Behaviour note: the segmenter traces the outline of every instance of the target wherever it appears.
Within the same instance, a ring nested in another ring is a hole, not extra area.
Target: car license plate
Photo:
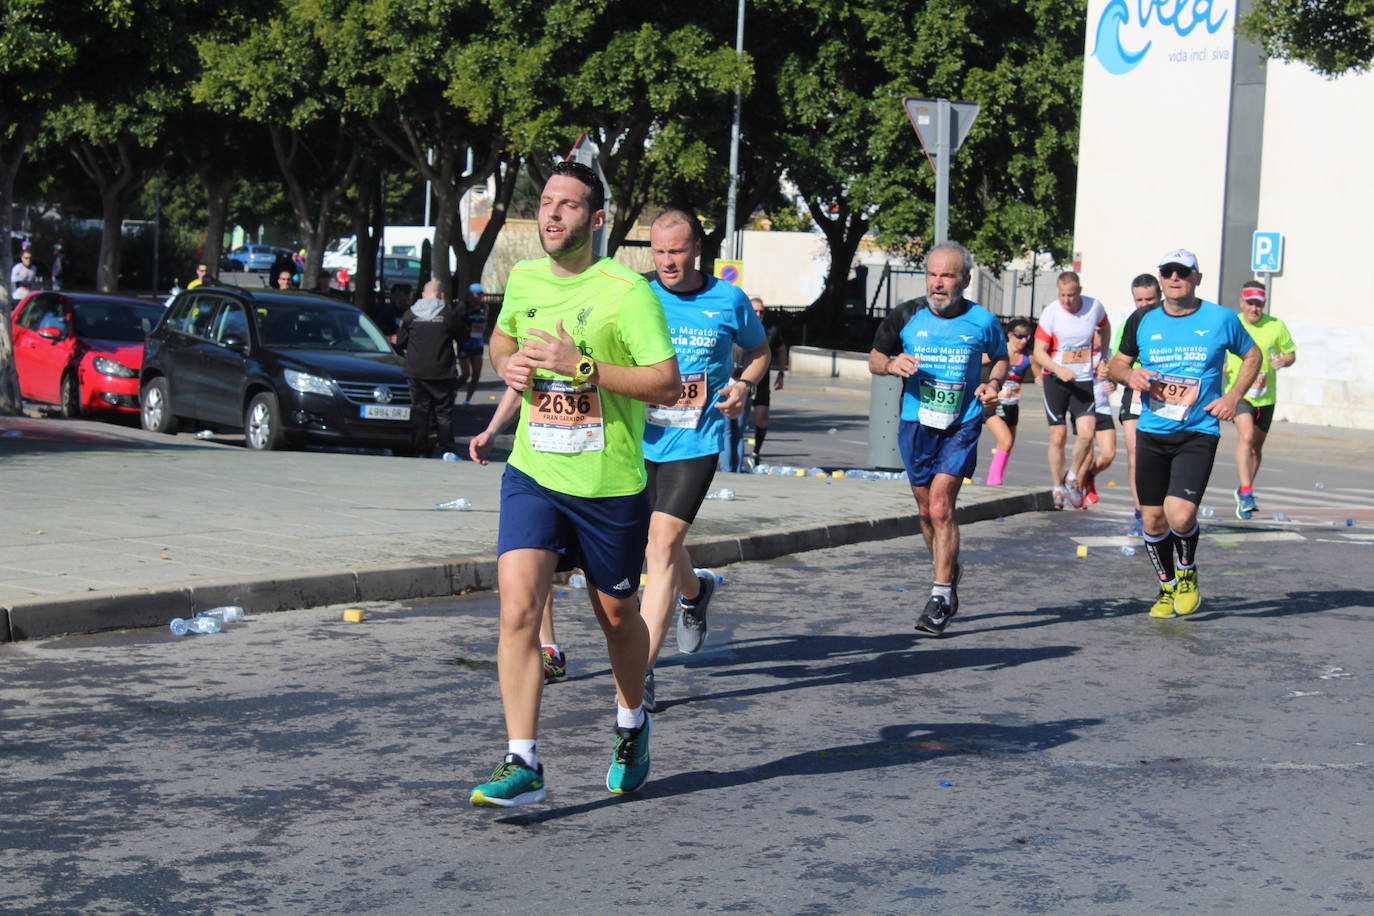
[[[410,407],[406,406],[372,405],[361,405],[361,417],[365,419],[374,419],[408,421],[410,417]]]

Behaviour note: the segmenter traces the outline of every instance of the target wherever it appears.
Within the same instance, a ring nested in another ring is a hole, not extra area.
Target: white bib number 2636
[[[604,432],[599,391],[594,385],[573,386],[569,380],[539,378],[534,380],[529,409],[528,426],[531,446],[538,451],[562,453],[573,453],[604,450]]]

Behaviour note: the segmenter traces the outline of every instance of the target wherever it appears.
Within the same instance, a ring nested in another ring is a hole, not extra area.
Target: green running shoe
[[[508,753],[493,772],[491,780],[475,787],[470,793],[470,803],[477,807],[509,807],[542,801],[546,797],[542,764],[536,769],[531,769],[519,755]]]
[[[650,740],[652,732],[652,716],[646,711],[644,724],[639,729],[630,729],[617,726],[615,730],[616,737],[611,764],[607,772],[606,783],[608,790],[616,794],[626,794],[636,791],[646,781],[650,767]]]
[[[1178,569],[1177,574],[1177,582],[1174,595],[1174,611],[1181,616],[1185,616],[1193,613],[1199,609],[1202,601],[1198,585],[1198,570],[1194,569]]]
[[[1165,619],[1175,616],[1175,590],[1176,586],[1161,582],[1159,593],[1157,598],[1149,611],[1150,618]]]

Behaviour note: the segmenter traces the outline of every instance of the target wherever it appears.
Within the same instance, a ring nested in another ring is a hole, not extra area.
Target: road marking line
[[[1306,537],[1296,532],[1280,531],[1256,531],[1252,532],[1218,533],[1204,533],[1200,535],[1201,540],[1216,541],[1264,541],[1268,542],[1287,541],[1307,541]],[[1123,535],[1119,536],[1070,537],[1074,543],[1088,547],[1106,547],[1135,546],[1139,547],[1142,543],[1141,539]]]

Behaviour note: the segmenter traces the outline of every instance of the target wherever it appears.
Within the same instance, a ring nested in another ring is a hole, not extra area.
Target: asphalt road
[[[1364,816],[1371,776],[1374,594],[1369,585],[1370,541],[1320,525],[1210,525],[1200,553],[1205,608],[1192,620],[1152,621],[1143,615],[1152,591],[1147,561],[1106,545],[1074,557],[1083,539],[1116,537],[1118,518],[1092,512],[1030,515],[966,526],[963,609],[945,639],[918,638],[911,629],[927,568],[912,540],[871,543],[726,568],[706,652],[661,660],[653,777],[642,793],[621,800],[604,792],[614,701],[600,637],[579,592],[559,598],[560,637],[571,657],[571,678],[546,690],[541,748],[551,788],[547,804],[501,813],[468,808],[465,791],[486,776],[504,748],[494,667],[496,596],[367,605],[368,621],[346,625],[337,606],[260,616],[219,635],[180,640],[151,629],[1,646],[0,912],[497,912],[540,907],[571,913],[725,910],[790,913],[1159,912],[1364,913],[1374,912],[1374,823]]]

